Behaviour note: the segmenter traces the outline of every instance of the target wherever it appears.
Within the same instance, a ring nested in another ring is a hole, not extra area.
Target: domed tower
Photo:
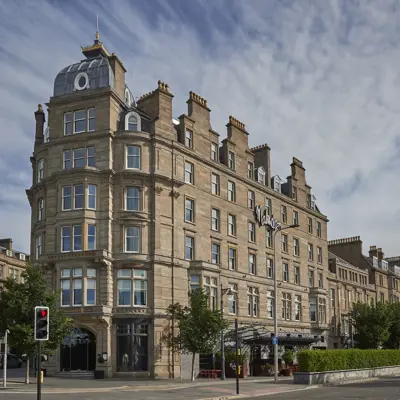
[[[160,249],[159,231],[162,186],[171,176],[171,168],[164,168],[160,175],[165,175],[160,184],[156,183],[154,168],[157,156],[151,132],[158,130],[167,138],[176,136],[172,119],[172,97],[166,85],[159,83],[158,89],[143,97],[139,108],[125,81],[126,69],[116,55],[108,52],[97,34],[93,45],[81,48],[85,58],[62,69],[55,78],[53,95],[47,105],[47,120],[42,104],[35,113],[36,125],[34,150],[31,160],[33,169],[32,186],[27,192],[31,208],[31,252],[34,265],[42,268],[52,289],[60,292],[60,306],[74,321],[74,330],[65,340],[56,356],[50,358],[46,366],[49,373],[66,373],[70,371],[86,371],[92,375],[95,369],[105,370],[105,377],[125,372],[164,375],[170,376],[169,366],[162,371],[159,367],[164,356],[155,355],[154,348],[160,345],[161,325],[156,322],[156,313],[165,313],[165,309],[174,297],[164,292],[165,299],[157,305],[154,300],[155,287],[169,285],[164,276],[154,277],[156,249]],[[186,271],[182,282],[187,286]]]

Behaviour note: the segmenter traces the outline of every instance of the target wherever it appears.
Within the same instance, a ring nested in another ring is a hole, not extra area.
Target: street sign
[[[273,337],[272,339],[272,343],[273,345],[277,345],[278,343],[278,338],[277,337]]]

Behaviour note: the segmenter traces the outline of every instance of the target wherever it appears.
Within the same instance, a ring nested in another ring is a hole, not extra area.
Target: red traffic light
[[[42,318],[47,316],[48,312],[47,310],[41,310],[40,313],[40,315]]]

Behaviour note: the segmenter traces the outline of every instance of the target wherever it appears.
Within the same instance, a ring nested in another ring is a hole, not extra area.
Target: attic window
[[[281,181],[279,177],[277,176],[275,176],[273,181],[274,183],[274,190],[278,192],[281,192]]]
[[[81,90],[88,89],[89,87],[89,79],[88,75],[84,72],[80,72],[82,73],[77,74],[74,81],[74,86],[75,90]]]
[[[262,184],[265,184],[265,172],[263,168],[258,168],[257,171],[257,181]]]
[[[137,131],[137,132],[141,131],[141,120],[139,115],[135,112],[131,112],[127,114],[125,118],[125,130],[132,131]]]
[[[311,195],[311,201],[310,208],[313,210],[317,209],[316,208],[316,197],[313,195]]]
[[[130,107],[132,103],[132,100],[130,92],[129,91],[127,87],[125,90],[125,100],[126,104]]]

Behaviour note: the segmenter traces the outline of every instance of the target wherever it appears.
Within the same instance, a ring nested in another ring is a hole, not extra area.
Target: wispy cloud
[[[13,236],[18,247],[28,251],[30,220],[24,189],[29,186],[31,174],[29,158],[33,149],[34,127],[33,113],[38,102],[43,103],[52,95],[53,80],[60,69],[82,58],[79,46],[92,43],[95,27],[95,14],[99,12],[101,37],[109,50],[117,53],[128,70],[127,81],[135,96],[153,89],[158,78],[168,82],[174,94],[174,115],[184,113],[189,90],[194,90],[206,98],[212,110],[212,127],[223,134],[229,113],[245,122],[250,134],[250,145],[267,142],[272,148],[272,172],[286,176],[292,156],[300,157],[307,169],[307,179],[317,197],[319,206],[329,216],[329,237],[361,235],[366,243],[382,246],[388,254],[398,254],[397,231],[400,215],[397,198],[400,188],[397,177],[400,133],[400,52],[398,41],[400,30],[400,1],[384,1],[250,0],[134,1],[13,1],[0,4],[0,98],[2,106],[0,110],[1,141],[0,150],[0,236]]]

